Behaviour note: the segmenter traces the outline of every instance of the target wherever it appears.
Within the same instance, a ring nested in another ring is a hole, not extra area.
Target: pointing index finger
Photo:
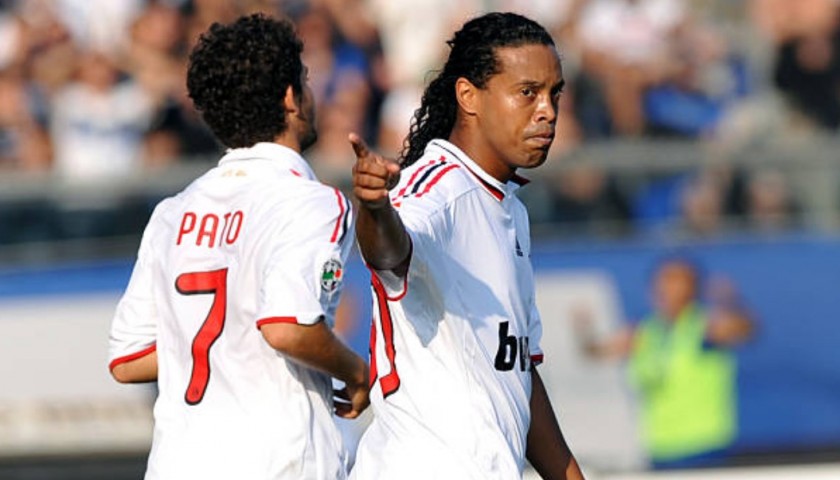
[[[361,159],[370,155],[370,152],[366,144],[362,138],[354,132],[348,135],[348,139],[352,146],[357,159]]]

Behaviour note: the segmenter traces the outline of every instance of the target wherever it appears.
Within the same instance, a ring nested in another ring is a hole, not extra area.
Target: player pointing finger
[[[529,260],[530,234],[527,211],[514,192],[525,183],[516,171],[540,166],[546,159],[555,134],[559,96],[565,83],[558,53],[549,33],[534,21],[512,13],[493,13],[468,21],[449,43],[451,54],[437,77],[428,85],[414,119],[400,162],[406,172],[395,187],[388,189],[400,168],[369,152],[359,139],[351,137],[357,160],[354,170],[354,193],[359,200],[356,232],[359,249],[371,270],[374,301],[370,342],[373,421],[359,443],[351,480],[478,479],[521,479],[527,459],[544,480],[580,480],[584,477],[562,433],[537,366],[544,359],[540,344],[543,326],[536,306],[533,270]]]
[[[400,165],[394,161],[373,153],[356,133],[351,133],[348,138],[353,148],[357,159],[353,169],[353,189],[355,196],[369,208],[377,209],[383,207],[388,201],[388,192],[399,180]]]

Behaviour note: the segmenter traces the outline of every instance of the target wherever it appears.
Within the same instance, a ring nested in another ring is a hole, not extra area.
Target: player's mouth
[[[528,141],[535,144],[542,149],[548,149],[551,145],[553,141],[555,136],[553,132],[545,132],[547,133],[542,133],[528,137]]]

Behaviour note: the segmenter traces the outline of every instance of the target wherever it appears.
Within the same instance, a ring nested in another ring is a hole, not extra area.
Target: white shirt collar
[[[509,195],[522,186],[528,183],[528,180],[521,177],[515,173],[511,180],[506,183],[500,181],[488,173],[477,163],[458,147],[449,141],[441,139],[434,139],[427,144],[427,149],[434,148],[441,150],[448,157],[452,157],[463,165],[487,187],[494,189],[503,195]]]
[[[317,179],[308,162],[296,151],[288,147],[274,143],[268,142],[261,142],[249,147],[228,149],[223,157],[219,160],[219,165],[225,164],[231,162],[250,160],[270,160],[281,167],[286,168],[294,174],[312,180],[317,180]]]

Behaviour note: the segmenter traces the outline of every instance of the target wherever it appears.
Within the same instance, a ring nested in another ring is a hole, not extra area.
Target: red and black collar
[[[457,147],[448,142],[437,139],[430,142],[435,146],[445,151],[466,168],[484,189],[499,201],[503,201],[508,193],[501,182],[488,174],[478,165]],[[514,174],[509,183],[515,184],[517,188],[526,185],[530,181],[516,174]]]

